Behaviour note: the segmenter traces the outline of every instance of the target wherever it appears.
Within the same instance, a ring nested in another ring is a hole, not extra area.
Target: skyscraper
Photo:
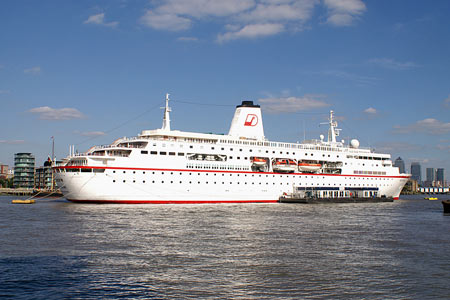
[[[399,168],[399,172],[401,173],[405,173],[405,164],[403,160],[402,161],[401,157],[399,157],[395,160],[394,165],[394,166]]]
[[[422,181],[421,176],[421,166],[419,162],[412,162],[411,165],[411,175],[412,173],[411,179],[413,180],[415,180],[419,183],[417,184],[421,184]]]
[[[434,186],[435,186],[436,178],[436,169],[434,168],[426,168],[426,185],[431,187]]]
[[[436,173],[437,177],[436,175],[436,180],[438,184],[439,185],[443,187],[445,186],[445,184],[444,169],[442,168],[438,168]]]

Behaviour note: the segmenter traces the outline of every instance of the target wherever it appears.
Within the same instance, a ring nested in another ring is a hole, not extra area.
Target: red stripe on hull
[[[395,197],[392,199],[396,200],[399,200],[399,197]]]
[[[76,203],[80,203],[103,204],[208,204],[231,203],[277,203],[279,200],[231,200],[229,201],[225,200],[216,200],[218,201],[212,200],[203,201],[197,200],[183,200],[179,201],[173,200],[81,200],[67,199],[68,201]]]

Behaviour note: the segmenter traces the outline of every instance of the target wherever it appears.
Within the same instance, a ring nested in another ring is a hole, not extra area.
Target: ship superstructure
[[[109,145],[93,147],[83,154],[70,153],[63,164],[55,168],[57,183],[67,200],[78,202],[115,203],[200,203],[277,202],[282,195],[301,189],[319,191],[321,195],[328,197],[348,196],[357,193],[366,197],[387,197],[397,199],[410,174],[400,174],[398,168],[393,167],[390,155],[376,153],[369,149],[360,148],[358,140],[352,140],[348,146],[337,140],[339,130],[332,111],[330,112],[328,138],[321,135],[320,139],[301,143],[289,143],[270,141],[265,138],[260,106],[248,100],[237,106],[228,135],[208,134],[171,130],[170,123],[169,95],[167,95],[162,129],[145,130],[135,137],[118,139]]]

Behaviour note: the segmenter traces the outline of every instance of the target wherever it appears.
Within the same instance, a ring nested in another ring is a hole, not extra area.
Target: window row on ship
[[[160,155],[179,156],[184,157],[186,153],[182,152],[153,151],[141,150],[141,154]],[[207,157],[208,156],[214,156],[218,154],[206,153],[188,153],[189,158],[187,159],[194,160],[208,160],[206,159],[191,158],[195,155]],[[234,169],[234,167],[226,166],[210,166],[203,167],[202,165],[198,165],[197,164],[198,168],[213,169],[215,168],[220,169]],[[386,172],[370,171],[360,171],[363,173],[353,173],[355,174],[386,175]],[[311,158],[311,160],[317,160],[327,162],[327,158],[325,154],[322,154],[322,160],[316,159]],[[224,161],[228,159],[233,160],[234,156],[225,156]],[[365,166],[365,163],[359,162],[358,161],[357,165]],[[371,167],[379,167],[379,164],[372,164]],[[235,159],[240,160],[242,156],[236,156]],[[244,155],[243,160],[247,160],[250,158],[245,156]],[[310,156],[313,157],[315,153],[310,153]],[[284,155],[282,151],[280,151],[280,155]],[[304,153],[305,156],[308,156],[308,153]],[[266,154],[268,154],[269,150],[266,150]],[[237,169],[241,171],[241,166]],[[275,154],[275,151],[272,151],[272,154]],[[286,155],[289,155],[289,152],[286,152]],[[292,152],[292,155],[295,155],[295,152]],[[192,166],[188,166],[188,168],[193,168]],[[251,148],[249,152],[253,152]],[[344,164],[346,165],[349,163],[345,162]],[[302,158],[296,158],[300,160]],[[350,165],[354,165],[351,162]],[[327,155],[330,157],[330,154]],[[339,158],[339,155],[336,156]],[[211,149],[214,150],[214,148]]]
[[[354,149],[346,147],[332,147],[324,145],[305,144],[295,143],[272,142],[270,141],[258,141],[242,139],[237,140],[231,139],[218,139],[220,140],[212,139],[196,138],[192,138],[169,136],[148,136],[147,138],[151,140],[163,141],[186,142],[204,144],[226,144],[245,145],[249,146],[272,147],[279,148],[302,149],[310,150],[327,151],[340,152],[363,153],[368,153],[371,151],[368,149]],[[319,142],[314,140],[313,142]]]
[[[224,184],[231,185],[235,184],[240,185],[273,185],[271,186],[278,185],[282,186],[284,185],[291,186],[295,183],[289,182],[276,182],[278,183],[273,182],[269,183],[270,182],[250,182],[246,181],[242,182],[241,181],[233,182],[232,181],[226,182],[225,181],[219,182],[215,181],[211,182],[207,181],[185,181],[179,180],[181,181],[158,180],[154,180],[150,181],[142,180],[142,183],[163,184],[194,184],[198,185],[203,184],[212,184],[216,185],[219,184],[226,185]],[[341,184],[334,184],[334,185],[322,183],[323,184],[317,183],[312,183],[304,182],[301,186],[325,186],[329,187],[336,186],[343,187],[341,186],[350,187],[374,187],[393,186],[393,184],[349,184],[345,185]],[[130,180],[124,179],[117,180],[112,178],[112,183],[139,183],[139,181],[135,179]]]
[[[221,139],[217,140],[215,139],[193,138],[180,137],[166,136],[143,136],[123,140],[115,145],[98,146],[96,149],[103,149],[113,147],[140,148],[145,148],[148,142],[144,140],[148,139],[157,143],[166,142],[176,142],[179,144],[187,143],[206,144],[211,144],[216,145],[220,144],[227,145],[240,145],[254,147],[254,146],[261,147],[266,147],[290,149],[312,150],[321,151],[338,152],[361,153],[370,153],[370,149],[357,149],[345,147],[334,147],[323,145],[291,143],[263,141],[240,140],[226,139]]]

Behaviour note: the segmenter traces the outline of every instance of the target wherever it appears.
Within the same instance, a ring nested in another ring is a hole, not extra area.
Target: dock
[[[5,195],[24,196],[29,196],[33,195],[33,189],[23,188],[0,188],[0,195]]]
[[[62,193],[58,190],[39,190],[24,188],[0,188],[0,195],[24,196],[32,196],[40,198],[47,197],[63,197]]]

